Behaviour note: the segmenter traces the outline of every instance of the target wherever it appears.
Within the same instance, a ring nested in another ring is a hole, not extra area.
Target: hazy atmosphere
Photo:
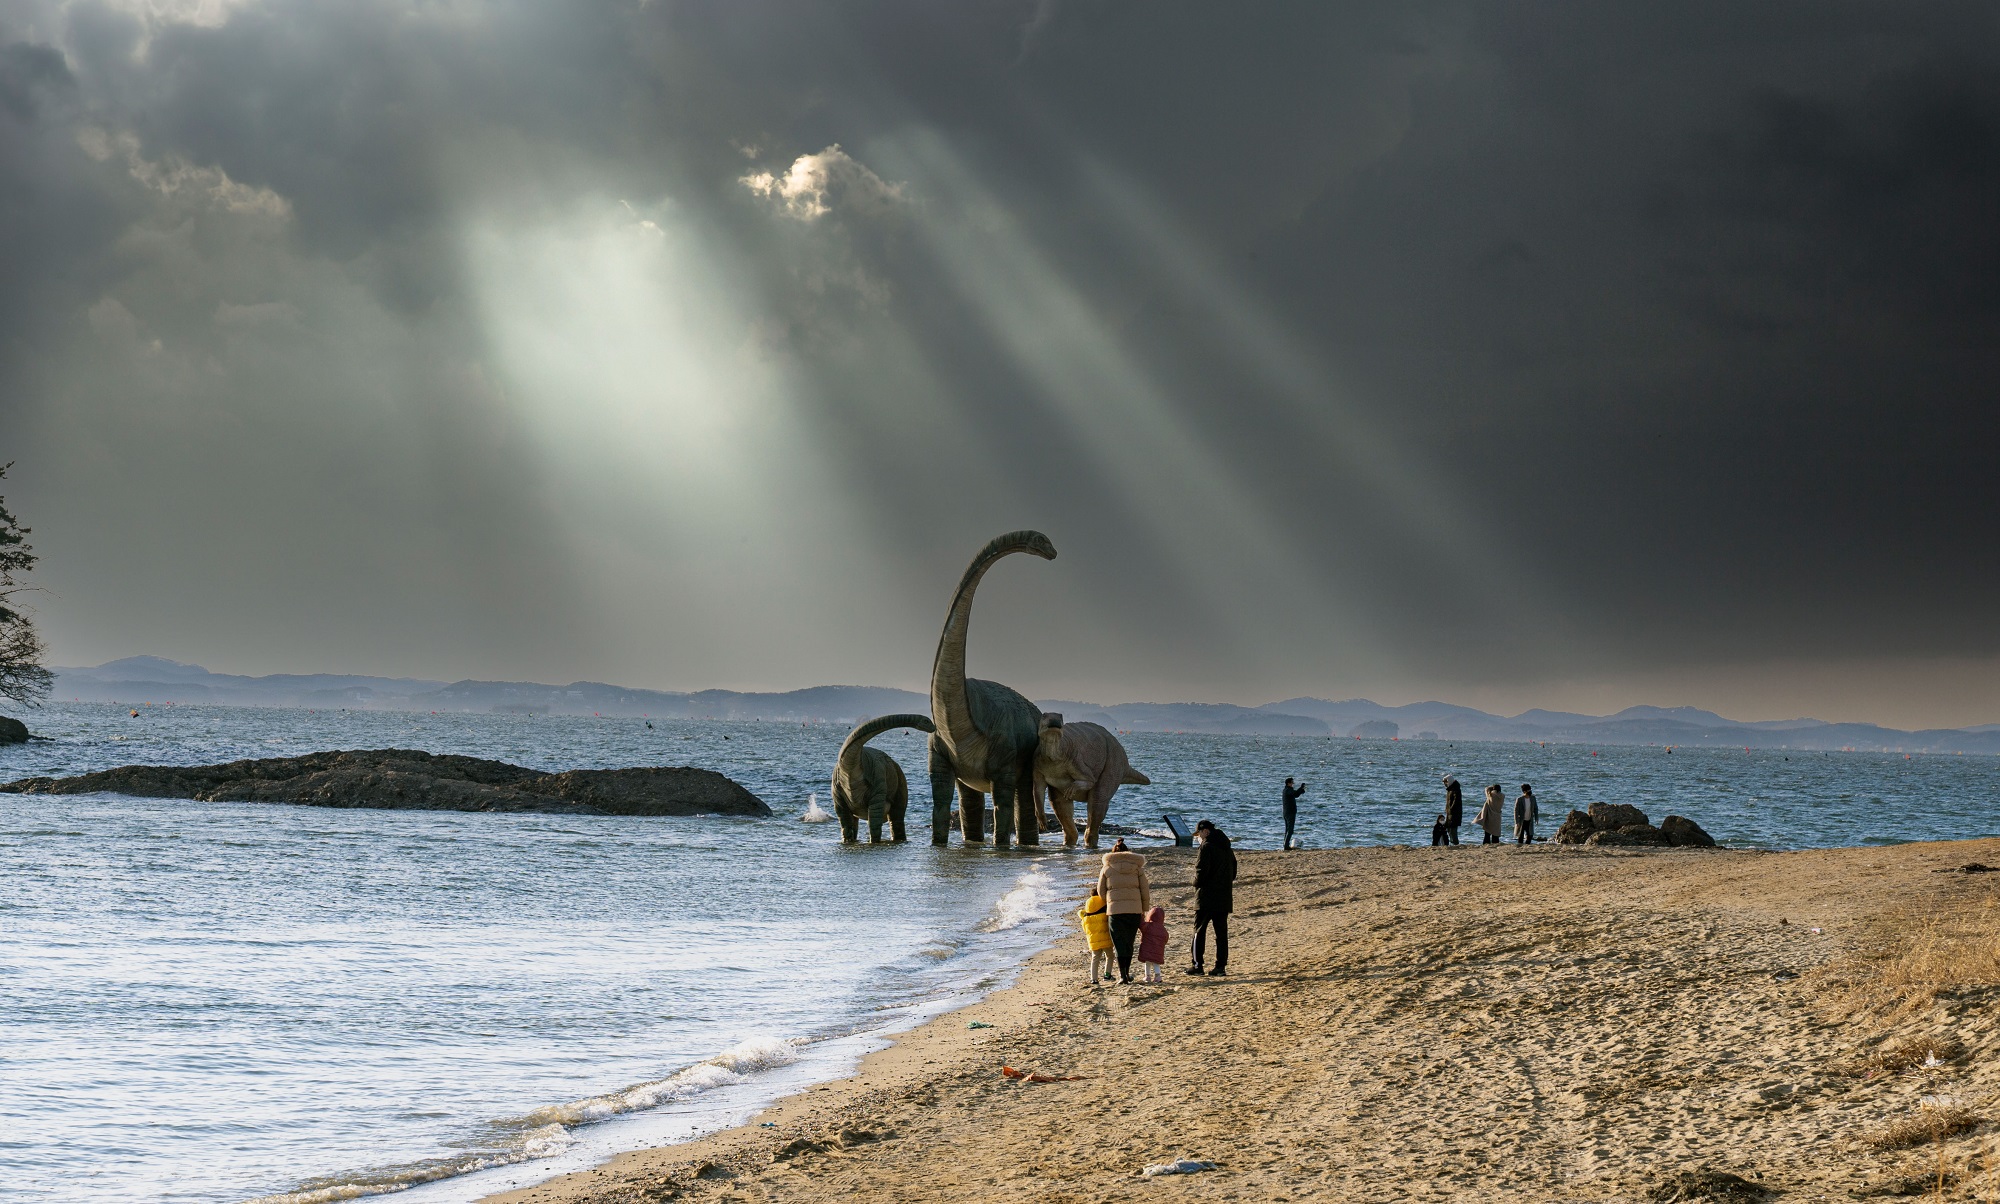
[[[150,653],[237,674],[315,672],[770,690],[838,682],[922,689],[951,586],[988,537],[1021,527],[1047,532],[1060,557],[1006,561],[981,588],[971,667],[1044,699],[1447,698],[1497,711],[1694,704],[1747,720],[1809,715],[1910,727],[2000,722],[2000,495],[1991,480],[2000,411],[2000,18],[1991,4],[1142,4],[1079,0],[924,3],[0,0],[0,452],[8,506],[35,530],[37,618],[59,666]]]

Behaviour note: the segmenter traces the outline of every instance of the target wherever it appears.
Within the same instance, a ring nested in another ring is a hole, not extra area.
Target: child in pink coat
[[[1164,921],[1165,909],[1161,906],[1154,906],[1141,923],[1139,931],[1138,959],[1142,965],[1142,982],[1157,983],[1163,981],[1163,967],[1168,941],[1168,932]]]

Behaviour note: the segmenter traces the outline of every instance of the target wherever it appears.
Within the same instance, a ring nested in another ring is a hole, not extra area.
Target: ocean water
[[[733,1122],[776,1095],[843,1072],[886,1034],[1004,981],[1027,953],[1063,933],[1087,854],[930,847],[927,801],[913,801],[910,845],[842,848],[835,824],[800,820],[826,808],[826,774],[845,729],[831,726],[244,709],[64,705],[31,717],[44,741],[0,750],[0,780],[140,763],[198,763],[335,748],[414,747],[554,768],[690,763],[727,772],[772,805],[776,819],[668,819],[366,811],[118,797],[0,797],[0,1201],[334,1201],[394,1191],[411,1204],[448,1204]],[[1214,817],[1246,848],[1278,844],[1277,787],[1287,773],[1309,781],[1300,834],[1311,845],[1424,843],[1446,770],[1467,785],[1535,783],[1547,815],[1600,799],[1693,816],[1725,843],[1777,847],[1992,835],[2000,830],[2000,759],[1189,736],[1127,736],[1133,760],[1156,784],[1120,792],[1112,819],[1157,833],[1163,812]],[[921,736],[897,732],[881,739],[923,792]]]

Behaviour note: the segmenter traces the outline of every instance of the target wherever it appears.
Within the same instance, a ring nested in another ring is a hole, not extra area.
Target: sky
[[[313,672],[776,690],[830,682],[923,687],[948,597],[972,552],[1005,530],[1043,530],[1060,557],[1007,559],[986,578],[972,628],[970,671],[1041,697],[1261,702],[1301,695],[1603,711],[1641,702],[1913,726],[2000,722],[2000,489],[2000,11],[1987,3],[1184,3],[1179,0],[604,0],[0,0],[0,449],[9,506],[35,529],[39,621],[58,665],[150,652],[232,673]]]

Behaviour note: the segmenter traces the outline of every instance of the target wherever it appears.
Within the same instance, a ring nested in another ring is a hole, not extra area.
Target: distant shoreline
[[[1534,710],[1510,717],[1437,701],[1389,707],[1363,699],[1292,698],[1253,708],[1223,703],[1099,703],[1049,698],[1036,700],[1042,708],[1124,732],[1141,733],[1625,746],[2000,755],[2000,724],[1907,731],[1863,723],[1832,723],[1814,720],[1739,722],[1692,707],[1632,707],[1608,717]],[[469,680],[452,683],[345,675],[230,676],[154,657],[134,657],[91,668],[56,668],[55,700],[114,705],[203,705],[647,719],[719,720],[849,724],[875,715],[928,710],[927,695],[890,687],[832,685],[777,692],[646,690],[586,681],[564,685]]]

